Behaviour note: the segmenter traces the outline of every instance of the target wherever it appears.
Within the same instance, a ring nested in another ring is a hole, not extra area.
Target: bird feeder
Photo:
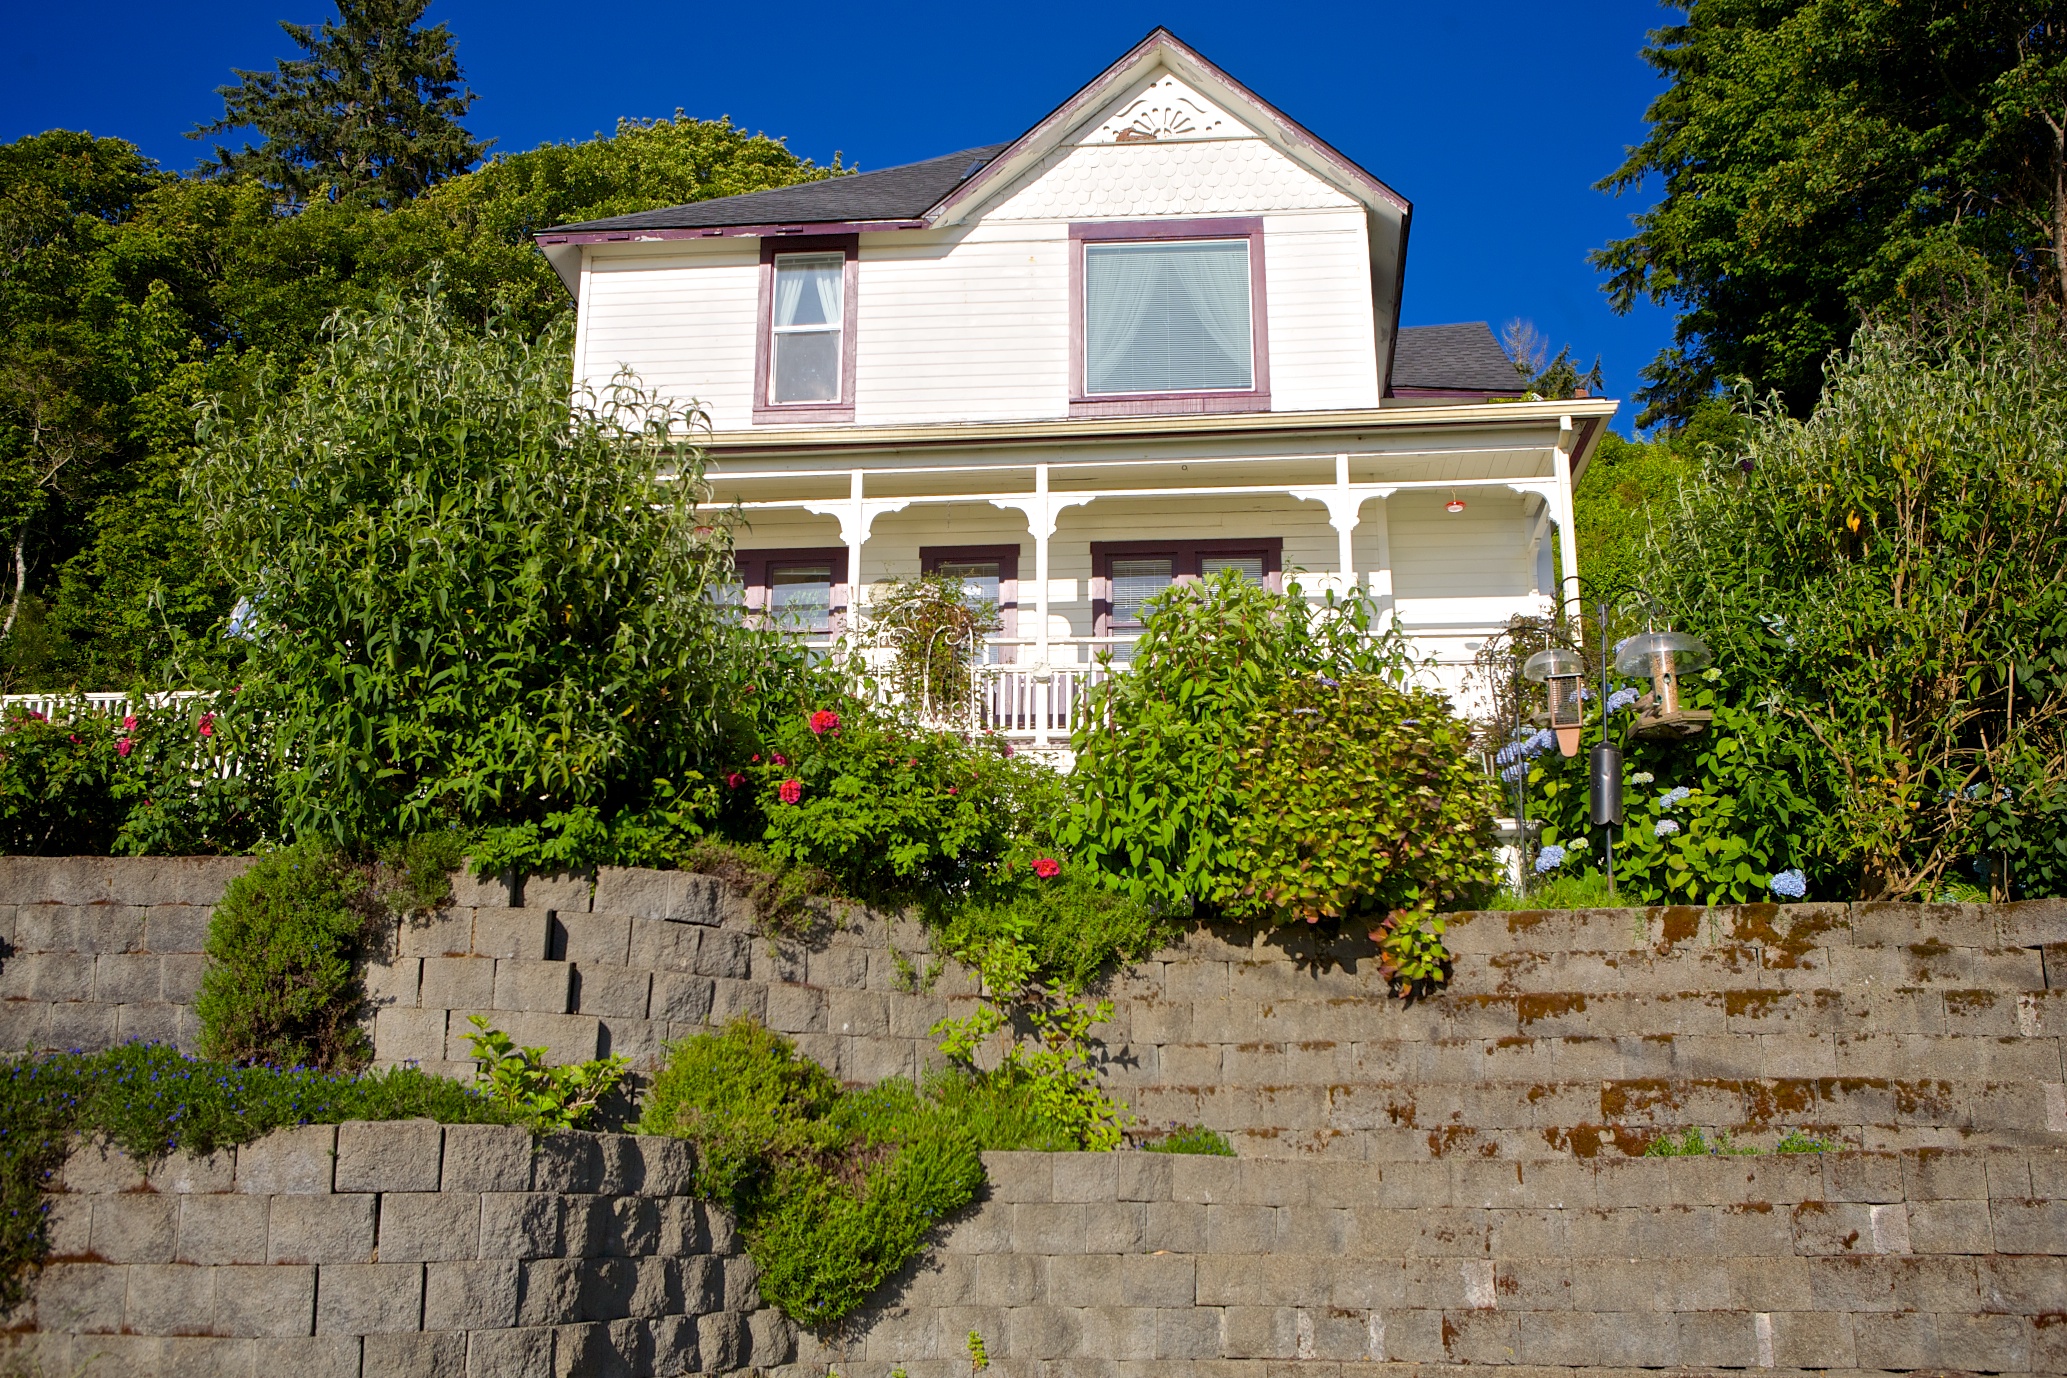
[[[1646,632],[1625,640],[1616,650],[1614,665],[1617,672],[1630,677],[1648,677],[1653,691],[1638,703],[1637,735],[1650,737],[1679,737],[1695,735],[1704,729],[1713,716],[1706,711],[1683,709],[1680,700],[1680,678],[1706,668],[1714,659],[1708,645],[1692,635],[1671,630]]]
[[[1583,716],[1580,690],[1585,674],[1585,666],[1581,656],[1569,649],[1554,647],[1533,654],[1524,664],[1523,673],[1529,681],[1547,684],[1549,725],[1555,734],[1561,754],[1568,758],[1575,756],[1579,747]]]

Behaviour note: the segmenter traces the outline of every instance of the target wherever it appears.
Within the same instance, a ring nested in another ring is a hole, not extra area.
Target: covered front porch
[[[1146,600],[1172,583],[1228,571],[1278,587],[1295,585],[1312,598],[1360,590],[1409,637],[1433,681],[1465,704],[1465,673],[1479,644],[1516,614],[1544,615],[1556,604],[1558,569],[1575,599],[1577,562],[1569,547],[1572,485],[1615,404],[1576,402],[1417,408],[1303,417],[1151,417],[1086,433],[1082,423],[936,428],[866,436],[855,431],[714,436],[707,473],[716,503],[739,508],[737,599],[751,612],[809,639],[872,652],[871,585],[924,573],[949,574],[998,606],[1003,626],[979,652],[970,703],[936,706],[978,730],[995,731],[1038,751],[1064,747],[1076,706],[1099,675],[1124,672]]]

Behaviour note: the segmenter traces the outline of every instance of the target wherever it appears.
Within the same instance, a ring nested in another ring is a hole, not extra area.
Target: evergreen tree
[[[398,206],[445,177],[464,172],[482,156],[489,142],[475,140],[459,122],[475,98],[464,88],[452,36],[444,25],[417,28],[429,0],[335,0],[340,20],[316,27],[285,22],[280,25],[308,56],[279,62],[274,72],[236,70],[240,84],[218,88],[226,103],[223,118],[189,133],[194,139],[241,128],[255,129],[265,141],[235,152],[219,145],[205,173],[256,178],[289,202],[303,202],[326,187],[333,198],[351,196],[382,206]]]

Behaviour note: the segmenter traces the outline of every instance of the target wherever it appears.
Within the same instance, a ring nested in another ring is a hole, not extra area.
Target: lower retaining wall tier
[[[361,1374],[525,1378],[734,1372],[791,1359],[795,1330],[758,1298],[757,1273],[726,1215],[686,1194],[694,1159],[683,1141],[626,1135],[557,1134],[536,1143],[523,1129],[410,1121],[297,1128],[206,1157],[179,1155],[144,1169],[119,1152],[89,1145],[74,1150],[47,1200],[52,1251],[8,1337],[16,1367],[51,1378],[79,1375],[359,1378]]]

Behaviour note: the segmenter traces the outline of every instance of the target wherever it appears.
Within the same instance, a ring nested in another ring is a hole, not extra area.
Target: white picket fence
[[[76,693],[68,690],[0,696],[0,719],[18,712],[36,714],[51,720],[70,719],[79,708],[96,716],[123,717],[139,700],[127,691]],[[143,696],[141,701],[150,708],[160,709],[205,696],[200,691],[157,691]]]

